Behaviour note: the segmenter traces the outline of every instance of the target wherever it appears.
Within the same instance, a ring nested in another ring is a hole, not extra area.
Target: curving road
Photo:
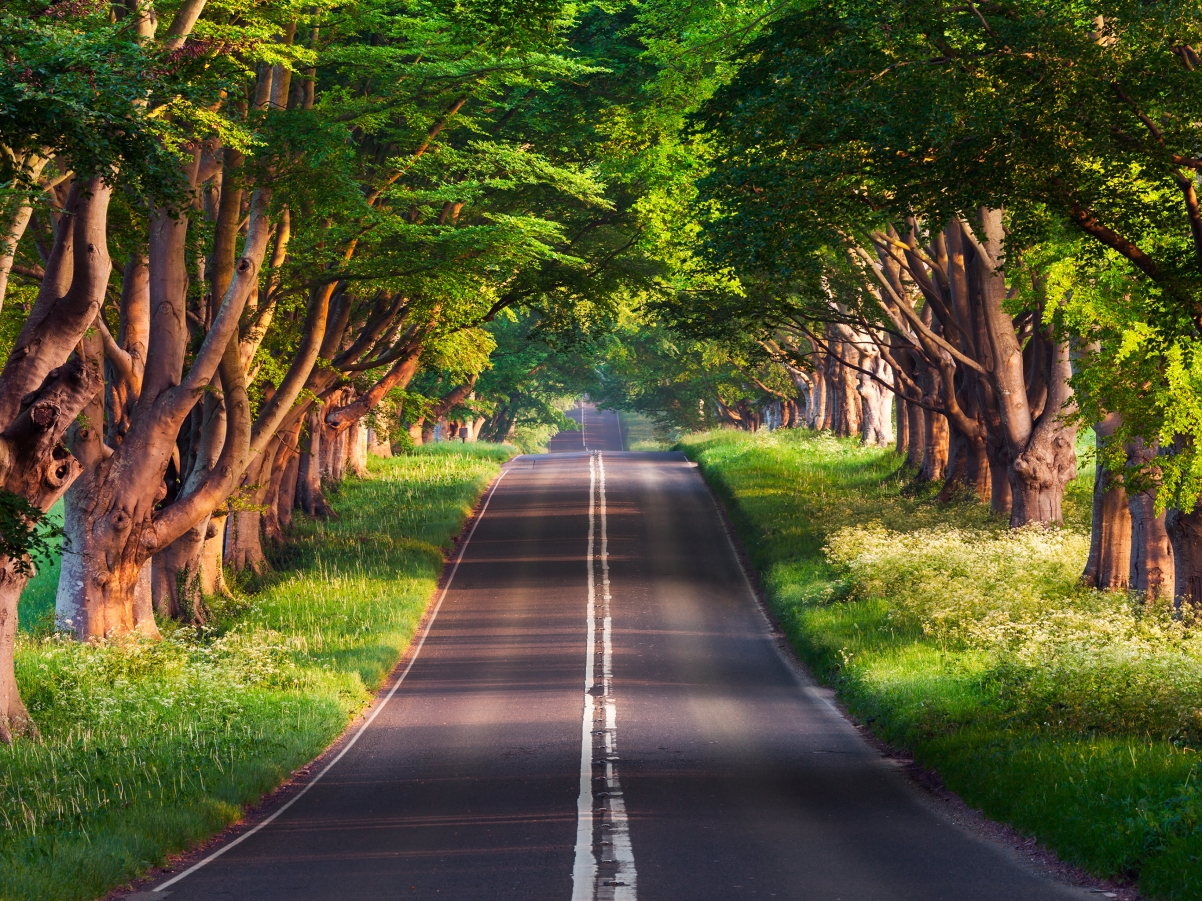
[[[386,899],[519,899],[524,901],[798,899],[809,901],[1024,901],[1088,897],[1026,871],[1009,852],[959,830],[919,798],[909,784],[783,659],[740,569],[708,490],[693,466],[680,455],[612,452],[617,430],[598,429],[599,454],[580,450],[517,458],[507,465],[464,551],[427,636],[402,681],[335,763],[263,828],[226,839],[216,858],[198,857],[139,897],[182,901],[382,901]]]

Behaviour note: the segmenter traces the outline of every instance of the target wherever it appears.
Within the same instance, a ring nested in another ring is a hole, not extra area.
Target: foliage
[[[48,563],[56,550],[53,540],[62,535],[61,527],[53,523],[46,514],[15,493],[0,488],[0,554],[8,558],[14,571],[23,575],[33,575],[35,562]]]
[[[1143,475],[1163,483],[1159,503],[1191,509],[1202,485],[1198,452],[1200,397],[1197,357],[1202,291],[1202,238],[1196,193],[1198,129],[1202,104],[1196,50],[1202,37],[1196,3],[1006,1],[975,6],[937,0],[901,7],[878,0],[792,4],[744,49],[737,73],[700,112],[694,124],[713,150],[709,173],[701,183],[700,200],[710,257],[765,293],[760,303],[727,298],[709,317],[761,330],[785,319],[831,316],[823,307],[845,247],[877,228],[930,229],[984,206],[1007,210],[1006,269],[1016,304],[1082,339],[1074,383],[1083,423],[1117,412],[1123,417],[1105,460],[1118,473],[1126,463],[1121,448],[1136,436],[1164,451]],[[836,290],[840,300],[873,316],[871,297],[853,301]]]

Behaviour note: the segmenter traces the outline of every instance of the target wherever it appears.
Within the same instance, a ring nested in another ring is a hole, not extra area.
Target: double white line
[[[612,629],[604,464],[599,451],[590,456],[590,485],[587,563],[587,631],[577,840],[573,873],[573,901],[635,901],[637,879],[624,801],[617,772],[616,705],[612,690]],[[597,513],[600,520],[601,601],[598,605],[596,586]],[[597,621],[601,622],[601,648],[597,642]],[[599,668],[601,676],[600,682],[595,678]]]

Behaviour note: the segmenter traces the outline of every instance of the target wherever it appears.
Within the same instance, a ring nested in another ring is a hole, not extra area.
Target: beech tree
[[[66,491],[65,555],[58,599],[58,623],[86,641],[156,634],[163,617],[204,622],[204,597],[222,589],[222,565],[259,570],[267,565],[262,541],[283,541],[294,504],[317,516],[328,511],[323,492],[362,462],[367,423],[381,403],[421,412],[419,387],[455,375],[425,400],[430,419],[477,412],[476,384],[490,370],[491,328],[511,308],[546,335],[599,327],[619,294],[652,277],[639,202],[648,188],[595,121],[616,86],[633,99],[646,72],[638,66],[616,78],[588,61],[614,36],[614,11],[594,9],[578,23],[556,3],[417,5],[397,1],[223,4],[183,0],[153,4],[26,4],[7,15],[1,40],[16,77],[0,87],[0,145],[4,146],[0,286],[16,283],[21,301],[11,312],[28,317],[0,383],[0,395],[10,397],[11,479],[22,530]],[[0,622],[0,740],[32,729],[11,677],[17,598],[28,568],[7,531],[9,557]]]

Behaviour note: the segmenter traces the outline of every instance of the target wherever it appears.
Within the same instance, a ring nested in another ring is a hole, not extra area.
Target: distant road
[[[562,901],[722,901],[775,898],[802,901],[1028,901],[1094,897],[1029,873],[1008,851],[966,833],[946,820],[834,710],[827,693],[795,674],[750,592],[708,490],[696,470],[679,454],[567,452],[518,458],[506,466],[411,670],[343,758],[274,821],[179,881],[159,880],[172,901],[384,901],[394,899]],[[598,442],[617,442],[602,419]]]
[[[617,413],[612,411],[598,411],[594,405],[586,402],[582,407],[579,403],[565,414],[574,421],[580,424],[583,413],[584,428],[580,431],[569,431],[561,432],[552,438],[549,447],[550,453],[577,452],[584,450],[621,451],[624,447],[620,421]]]

